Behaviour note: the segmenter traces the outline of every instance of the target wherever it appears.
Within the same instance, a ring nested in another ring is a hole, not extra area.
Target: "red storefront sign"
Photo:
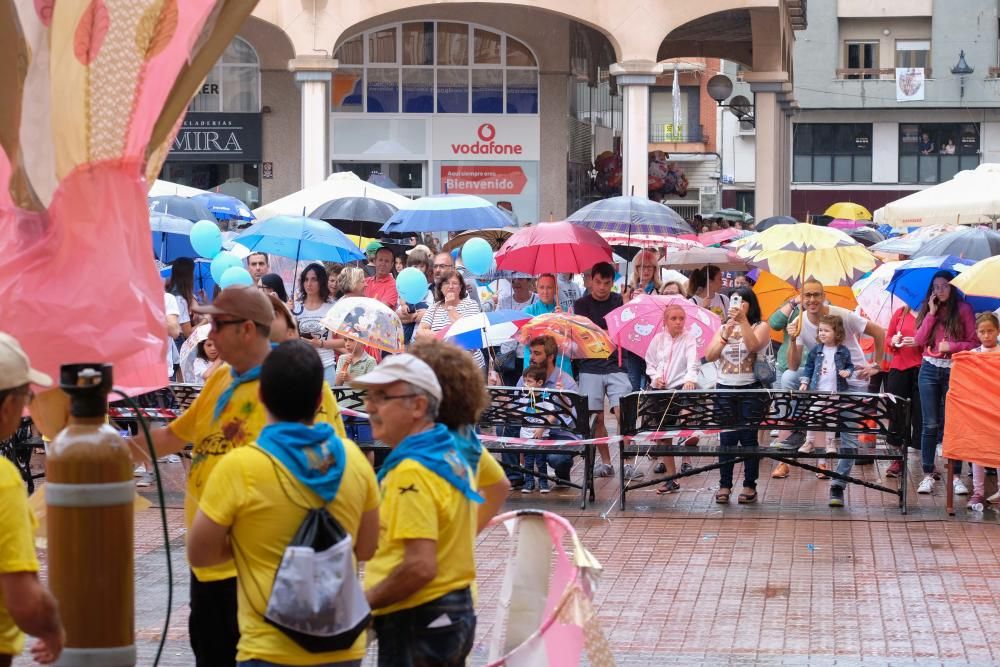
[[[521,166],[504,166],[476,165],[474,166],[441,166],[441,173],[442,190],[450,194],[495,195],[518,195],[524,190],[527,180]]]

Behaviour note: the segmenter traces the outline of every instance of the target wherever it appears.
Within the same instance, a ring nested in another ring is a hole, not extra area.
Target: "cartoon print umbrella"
[[[562,354],[574,359],[603,359],[609,357],[615,346],[606,332],[586,317],[563,313],[545,313],[537,316],[521,327],[517,337],[518,341],[526,344],[538,336],[547,335],[554,338]]]
[[[703,356],[708,345],[715,333],[721,326],[721,319],[710,311],[682,297],[672,295],[668,296],[640,294],[624,305],[611,311],[606,317],[609,335],[612,341],[622,348],[644,357],[654,336],[663,329],[663,314],[669,306],[680,306],[686,314],[685,331],[692,333],[696,339],[699,357]]]
[[[403,326],[397,314],[387,306],[378,300],[365,297],[344,297],[339,300],[322,319],[320,324],[337,335],[354,340],[371,347],[391,353],[402,353],[404,349]]]

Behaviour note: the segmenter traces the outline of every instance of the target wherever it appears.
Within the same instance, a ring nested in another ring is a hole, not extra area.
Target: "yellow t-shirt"
[[[231,450],[254,442],[266,423],[266,410],[259,400],[259,381],[248,382],[237,387],[218,420],[214,419],[215,406],[219,397],[232,382],[229,365],[223,365],[212,374],[195,400],[169,427],[173,434],[193,445],[192,463],[188,476],[185,500],[185,526],[190,529],[202,491],[212,471],[222,456]],[[328,385],[324,383],[322,403],[315,420],[328,422],[342,439],[347,437],[337,404]],[[206,568],[191,568],[199,581],[205,582],[221,580],[237,576],[234,565],[230,562]]]
[[[469,500],[451,484],[416,461],[407,458],[387,474],[381,481],[380,530],[377,553],[365,568],[365,589],[371,589],[385,579],[402,562],[405,550],[404,541],[412,539],[428,539],[436,541],[437,573],[434,579],[410,597],[392,605],[373,611],[376,616],[418,606],[450,592],[471,586],[475,579],[474,545],[477,523],[477,504]]]
[[[505,472],[494,456],[484,447],[482,449],[476,476],[477,484],[477,490],[490,486],[499,482],[505,478]]]
[[[0,574],[8,574],[21,572],[38,572],[39,566],[33,544],[33,534],[36,521],[28,506],[24,483],[16,467],[6,458],[0,457]],[[19,655],[23,649],[24,636],[8,613],[0,589],[0,655]]]
[[[319,506],[320,499],[299,482],[279,463],[256,447],[244,447],[231,452],[219,461],[201,497],[199,507],[208,518],[221,525],[229,526],[238,570],[238,618],[241,636],[238,645],[237,661],[261,660],[288,665],[313,665],[362,659],[365,654],[366,645],[364,632],[348,650],[310,654],[263,618],[274,577],[285,550],[306,515],[305,506]],[[326,508],[355,541],[363,513],[377,508],[379,503],[378,488],[373,469],[362,452],[352,441],[344,439],[346,454],[345,470],[336,498]]]

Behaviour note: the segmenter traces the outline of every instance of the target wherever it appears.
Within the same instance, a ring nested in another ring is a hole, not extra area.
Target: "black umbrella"
[[[216,218],[210,210],[199,201],[189,198],[173,195],[163,195],[148,198],[149,212],[158,212],[180,217],[195,222],[201,220],[209,220],[214,222]]]
[[[981,228],[964,228],[944,234],[927,242],[914,253],[911,257],[934,256],[952,256],[965,259],[980,260],[1000,254],[1000,233]]]
[[[767,218],[759,222],[755,225],[754,230],[758,232],[764,231],[769,228],[776,225],[789,225],[799,223],[793,217],[781,215]]]
[[[365,197],[345,197],[328,201],[311,212],[308,217],[324,220],[332,224],[343,233],[371,237],[375,237],[379,230],[397,210],[395,206],[376,199]]]
[[[885,241],[885,237],[877,230],[871,227],[864,226],[844,231],[849,235],[862,243],[864,246],[869,247],[881,241]]]

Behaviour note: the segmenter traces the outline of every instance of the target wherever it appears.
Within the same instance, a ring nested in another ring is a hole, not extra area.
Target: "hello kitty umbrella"
[[[663,314],[667,307],[675,305],[679,306],[685,311],[686,317],[685,330],[694,334],[697,343],[698,355],[702,357],[715,332],[721,327],[720,317],[711,312],[682,297],[640,294],[622,306],[610,312],[606,317],[610,337],[615,344],[640,356],[644,357],[653,337],[663,329]]]

